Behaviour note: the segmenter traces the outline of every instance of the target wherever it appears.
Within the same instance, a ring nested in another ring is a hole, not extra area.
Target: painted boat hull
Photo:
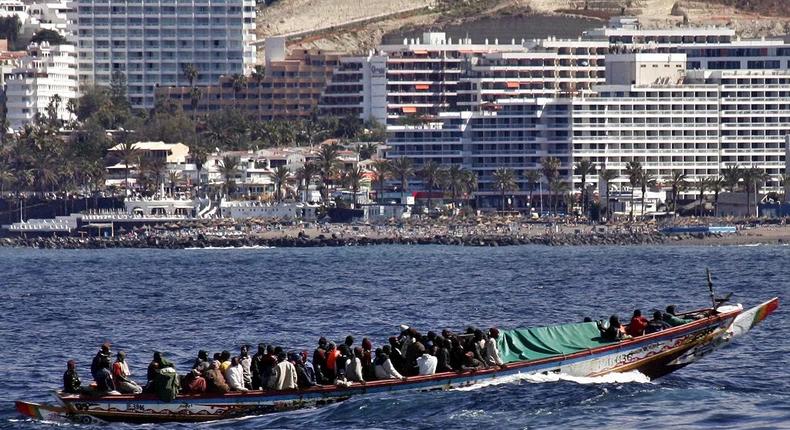
[[[671,329],[568,355],[511,363],[505,368],[488,369],[463,373],[449,372],[435,375],[410,377],[406,380],[373,381],[365,384],[353,384],[348,387],[324,386],[302,390],[234,392],[223,395],[179,395],[173,402],[164,402],[148,394],[108,396],[92,398],[74,395],[57,395],[65,416],[76,421],[87,419],[143,423],[150,422],[201,422],[278,412],[337,402],[359,395],[403,391],[448,390],[498,378],[519,375],[559,373],[572,376],[598,376],[615,372],[638,371],[653,379],[679,369],[728,344],[731,340],[747,331],[778,307],[778,299],[773,299],[742,314],[742,308],[733,306],[726,311]],[[25,415],[25,407],[21,408],[17,401],[17,409]]]

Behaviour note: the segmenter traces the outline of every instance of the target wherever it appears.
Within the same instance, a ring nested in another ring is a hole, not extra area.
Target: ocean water
[[[790,246],[734,247],[517,247],[483,248],[428,246],[380,246],[360,248],[76,251],[0,249],[0,428],[51,428],[50,424],[34,422],[16,415],[13,400],[47,401],[59,386],[67,359],[76,359],[84,383],[89,382],[89,363],[102,341],[111,340],[114,351],[126,350],[133,374],[142,380],[153,351],[161,350],[184,372],[198,350],[237,350],[240,344],[265,342],[311,351],[320,335],[339,341],[350,334],[360,341],[365,335],[379,345],[404,322],[422,330],[461,329],[470,324],[508,328],[578,321],[587,316],[602,319],[615,312],[626,318],[636,307],[646,312],[674,303],[681,309],[698,308],[709,302],[703,269],[710,266],[718,292],[735,292],[735,299],[749,307],[775,296],[786,299],[790,290]],[[573,428],[790,428],[790,334],[787,329],[788,312],[783,303],[775,314],[733,345],[660,380],[648,381],[638,375],[601,379],[555,378],[512,379],[463,390],[359,397],[331,406],[197,426],[207,428]],[[195,425],[170,424],[167,428],[191,428]]]

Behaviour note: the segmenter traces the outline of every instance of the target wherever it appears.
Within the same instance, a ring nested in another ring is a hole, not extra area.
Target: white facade
[[[45,41],[41,45],[31,44],[28,48],[28,56],[21,58],[6,79],[6,96],[7,118],[12,129],[18,129],[30,122],[39,114],[43,116],[47,114],[46,109],[56,94],[60,99],[57,108],[57,118],[64,121],[73,119],[67,108],[68,102],[77,97],[78,86],[76,65],[77,61],[75,49],[73,45],[62,45],[50,46]]]
[[[374,119],[384,125],[387,119],[387,57],[380,55],[371,54],[365,57],[344,57],[339,59],[339,64],[334,70],[331,78],[321,96],[319,110],[323,114],[341,117],[349,115],[365,120]]]
[[[133,107],[150,109],[154,104],[154,91],[156,86],[190,85],[183,68],[191,64],[198,70],[197,85],[215,84],[222,75],[241,74],[252,69],[255,61],[255,0],[162,0],[139,2],[124,0],[75,0],[74,5],[77,27],[80,81],[108,85],[114,72],[122,72],[126,77],[130,101]]]

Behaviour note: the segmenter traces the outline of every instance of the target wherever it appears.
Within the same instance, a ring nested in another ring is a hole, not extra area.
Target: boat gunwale
[[[409,386],[433,381],[452,380],[457,378],[493,376],[503,371],[509,371],[582,358],[614,350],[629,349],[644,344],[693,332],[700,328],[713,325],[727,319],[734,318],[743,311],[742,307],[730,311],[707,316],[701,319],[653,333],[627,339],[598,347],[590,348],[570,354],[560,354],[554,356],[508,363],[502,368],[495,366],[478,370],[441,372],[430,375],[409,376],[405,380],[395,379],[368,381],[361,383],[352,383],[348,386],[330,385],[319,385],[304,389],[274,390],[270,389],[264,390],[233,391],[221,394],[211,393],[180,394],[170,402],[160,400],[155,394],[90,396],[57,393],[58,399],[67,404],[77,402],[128,402],[181,403],[191,400],[209,401],[213,399],[232,400],[237,399],[291,396],[296,400],[306,395],[327,394],[352,395],[357,391],[378,388]],[[711,307],[682,314],[686,315],[702,312],[711,312]]]

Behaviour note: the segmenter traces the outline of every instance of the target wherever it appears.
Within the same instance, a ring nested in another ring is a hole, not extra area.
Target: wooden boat
[[[777,297],[746,311],[739,305],[725,305],[692,312],[682,315],[696,320],[660,332],[615,342],[605,342],[598,336],[584,337],[599,331],[594,323],[579,323],[529,329],[502,331],[498,342],[507,366],[467,372],[452,372],[410,377],[405,380],[386,380],[351,384],[347,386],[319,386],[306,389],[283,391],[266,390],[217,394],[179,395],[173,402],[162,401],[150,394],[94,397],[56,393],[58,405],[40,404],[16,401],[17,410],[23,415],[37,419],[90,423],[100,421],[143,422],[200,422],[264,414],[332,403],[360,395],[408,390],[446,390],[503,377],[556,373],[577,376],[593,376],[636,370],[652,378],[660,377],[696,361],[744,334],[774,311],[780,302]]]

